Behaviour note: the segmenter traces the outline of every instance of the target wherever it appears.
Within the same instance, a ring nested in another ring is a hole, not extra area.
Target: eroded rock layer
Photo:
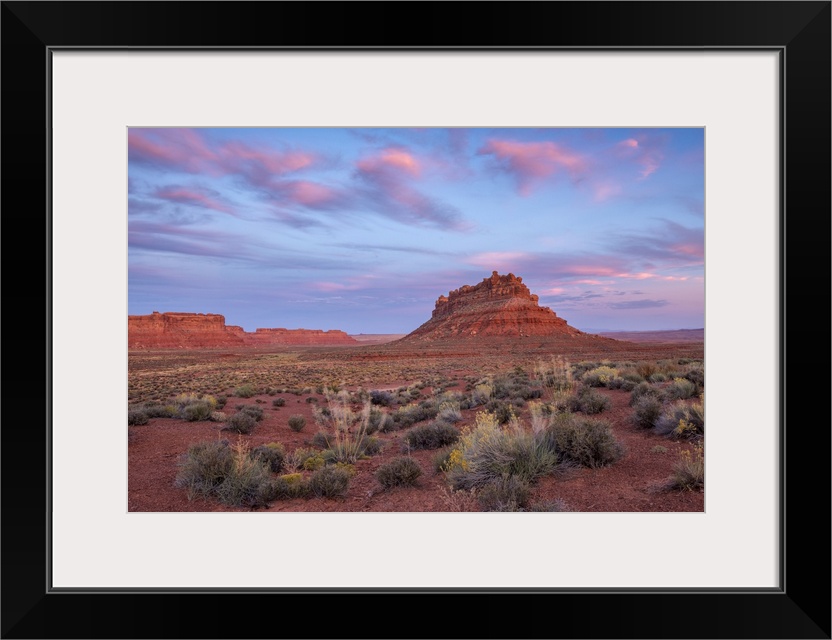
[[[128,316],[128,348],[133,349],[176,348],[200,348],[271,345],[340,345],[359,344],[343,331],[334,330],[328,331],[300,329],[258,329],[253,333],[245,332],[242,327],[225,324],[224,316],[217,314],[183,313],[175,312],[160,313],[155,311],[149,315]]]
[[[589,335],[571,326],[548,307],[538,305],[538,296],[531,293],[520,277],[511,273],[503,276],[494,271],[490,277],[475,285],[466,285],[438,298],[431,319],[409,334],[404,340],[432,341],[482,337],[580,337]]]

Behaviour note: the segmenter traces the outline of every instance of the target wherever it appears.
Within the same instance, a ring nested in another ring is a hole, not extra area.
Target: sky
[[[475,285],[495,272],[519,276],[540,301],[583,332],[704,328],[704,128],[494,128],[408,128],[386,129],[328,128],[130,128],[128,171],[128,313],[175,312],[218,313],[248,331],[270,327],[341,330],[351,333],[408,333],[429,319],[437,298],[464,285]]]

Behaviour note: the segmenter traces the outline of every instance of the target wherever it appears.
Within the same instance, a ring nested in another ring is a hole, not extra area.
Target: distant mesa
[[[284,345],[306,346],[325,345],[354,345],[359,343],[341,330],[324,331],[318,330],[274,328],[257,329],[254,333],[245,332],[241,326],[226,325],[224,315],[177,312],[160,313],[156,311],[149,315],[128,315],[128,349],[176,348],[197,348]]]
[[[516,338],[531,337],[596,338],[571,326],[548,307],[538,305],[538,296],[531,293],[520,277],[513,274],[500,275],[495,270],[490,277],[475,285],[466,285],[438,298],[431,318],[404,338],[402,342],[419,341],[444,341],[487,337]]]

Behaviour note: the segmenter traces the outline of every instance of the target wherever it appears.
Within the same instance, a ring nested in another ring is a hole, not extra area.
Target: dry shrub
[[[390,488],[400,486],[414,486],[422,474],[422,470],[418,463],[412,458],[408,456],[394,458],[389,462],[382,465],[377,471],[375,475],[380,484],[386,488]]]

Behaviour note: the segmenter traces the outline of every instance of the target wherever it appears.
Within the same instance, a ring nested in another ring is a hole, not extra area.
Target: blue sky
[[[224,129],[129,129],[129,259],[128,312],[132,315],[174,311],[224,314],[227,323],[252,331],[259,327],[339,329],[352,333],[407,333],[429,319],[437,297],[466,284],[476,284],[495,271],[521,276],[529,289],[571,325],[586,331],[694,328],[704,327],[704,130],[700,128],[648,129],[467,129],[228,128]]]

